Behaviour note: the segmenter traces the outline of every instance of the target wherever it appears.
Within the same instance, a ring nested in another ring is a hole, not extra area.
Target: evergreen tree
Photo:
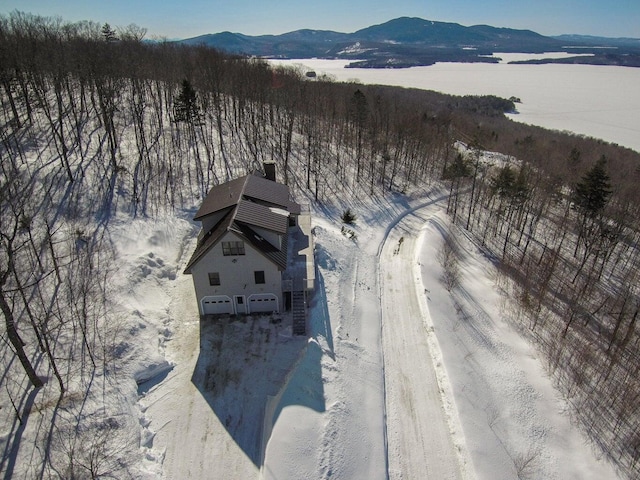
[[[574,146],[571,151],[567,160],[570,168],[575,168],[580,164],[581,160],[581,152]]]
[[[573,197],[574,207],[583,217],[592,219],[598,216],[602,211],[606,205],[612,192],[610,182],[610,178],[605,169],[606,159],[603,155],[590,170],[585,175],[575,188]]]
[[[591,249],[602,235],[607,226],[602,220],[602,214],[612,192],[610,179],[605,169],[606,159],[603,155],[577,184],[573,193],[573,207],[579,214],[578,237],[574,252],[576,256],[581,243],[585,246],[583,260],[578,273],[582,270],[587,257],[591,254]]]
[[[464,177],[467,177],[471,175],[471,167],[468,161],[464,159],[461,154],[457,154],[453,162],[444,169],[443,176],[443,180],[452,180]]]
[[[492,193],[497,194],[503,198],[509,197],[512,193],[512,191],[516,182],[516,176],[512,168],[508,164],[500,169],[496,175],[491,180],[491,189]]]
[[[459,191],[462,179],[471,175],[471,167],[468,161],[459,153],[456,155],[455,160],[444,169],[443,176],[443,180],[451,180],[448,203],[447,206],[447,213],[451,213],[455,222],[456,219],[458,204]]]
[[[366,97],[364,93],[358,88],[354,93],[351,99],[350,110],[350,115],[352,120],[357,127],[362,128],[366,123],[368,115],[368,102]]]
[[[118,40],[116,33],[107,22],[102,26],[101,32],[105,41],[110,43]]]
[[[185,122],[197,124],[200,123],[201,117],[201,113],[197,101],[197,96],[195,91],[190,83],[186,78],[182,82],[181,91],[175,102],[174,109],[175,122]]]

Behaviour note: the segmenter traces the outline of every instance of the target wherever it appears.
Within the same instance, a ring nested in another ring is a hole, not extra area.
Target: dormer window
[[[245,249],[243,241],[231,241],[227,242],[223,241],[222,246],[223,256],[232,256],[245,255]]]

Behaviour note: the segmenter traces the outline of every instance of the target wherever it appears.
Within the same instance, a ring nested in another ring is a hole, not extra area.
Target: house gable
[[[208,231],[203,231],[204,233],[198,238],[198,242],[195,250],[185,268],[184,273],[189,274],[192,268],[220,239],[229,229],[233,221],[233,212],[231,209],[215,226]]]
[[[227,298],[235,302],[237,297],[242,297],[243,302],[249,302],[251,298],[265,298],[270,296],[277,299],[277,305],[282,303],[282,279],[278,266],[262,252],[255,248],[241,233],[234,231],[227,231],[219,239],[190,269],[199,303],[203,298],[214,299]],[[240,248],[230,255],[228,249],[231,245],[237,248],[242,244]],[[202,313],[205,308],[200,304]]]
[[[286,270],[288,219],[288,211],[279,206],[272,207],[249,200],[240,199],[235,207],[225,206],[219,210],[205,213],[204,203],[208,204],[209,208],[217,208],[212,205],[222,206],[224,202],[208,202],[210,195],[216,197],[220,192],[226,189],[214,187],[194,218],[202,220],[203,228],[196,248],[185,269],[185,273],[191,273],[193,266],[213,247],[219,242],[226,232],[233,231],[253,246],[257,251],[276,265],[279,270]],[[268,183],[274,183],[252,175],[245,178],[245,182],[257,186],[255,181],[248,182],[248,178],[262,180]],[[239,183],[235,182],[231,189],[238,191]],[[288,191],[288,187],[280,185],[284,189]],[[271,197],[267,193],[261,197]],[[293,203],[287,199],[287,204]]]

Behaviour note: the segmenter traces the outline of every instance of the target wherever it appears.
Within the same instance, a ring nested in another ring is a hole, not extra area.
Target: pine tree
[[[574,207],[583,217],[592,219],[598,216],[602,211],[606,205],[612,192],[611,188],[610,179],[605,169],[606,159],[603,155],[590,170],[585,175],[575,188],[573,197]]]
[[[447,206],[447,213],[451,213],[454,221],[456,221],[457,210],[458,206],[458,195],[462,179],[471,175],[471,167],[468,161],[460,154],[458,154],[453,162],[446,167],[443,173],[443,180],[451,180],[448,203]]]
[[[516,181],[516,176],[512,168],[508,164],[500,169],[496,175],[491,180],[491,189],[492,193],[497,194],[502,198],[506,198],[511,195]]]
[[[592,245],[602,233],[606,226],[602,220],[602,213],[612,193],[610,178],[605,169],[606,159],[603,155],[577,184],[573,193],[573,207],[579,214],[578,237],[573,255],[576,256],[581,243],[585,245],[584,256],[580,271],[591,249]]]
[[[186,78],[182,82],[181,91],[175,102],[174,111],[175,122],[186,122],[195,124],[199,124],[201,120],[201,113],[197,101],[197,96],[195,91],[190,83]]]
[[[109,24],[110,23],[105,23],[102,28],[101,32],[105,41],[110,43],[118,40],[115,30],[113,30]]]

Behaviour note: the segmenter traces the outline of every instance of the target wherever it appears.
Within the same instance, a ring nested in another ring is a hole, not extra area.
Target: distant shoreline
[[[552,64],[585,65],[630,67],[640,69],[640,54],[628,53],[601,53],[573,54],[573,52],[559,52],[568,54],[559,58],[549,57],[510,61],[506,63],[535,65]],[[480,55],[468,56],[458,59],[449,55],[429,57],[426,61],[420,59],[392,62],[387,59],[377,59],[357,60],[348,64],[344,68],[363,68],[384,69],[393,68],[397,69],[424,66],[431,66],[441,62],[456,63],[499,63],[500,55],[496,53],[491,56]]]
[[[553,62],[539,65],[515,63],[524,60],[534,60],[538,57],[568,57],[565,52],[540,54],[495,53],[501,60],[497,63],[438,63],[434,65],[402,69],[343,68],[352,61],[346,60],[307,59],[291,60],[269,60],[272,64],[296,66],[307,72],[313,71],[319,78],[325,75],[336,81],[369,84],[376,84],[430,90],[452,95],[493,95],[507,99],[513,97],[522,100],[517,105],[518,114],[507,114],[512,120],[545,128],[602,139],[640,152],[640,126],[637,121],[637,113],[640,109],[640,69],[579,64],[560,64]]]

